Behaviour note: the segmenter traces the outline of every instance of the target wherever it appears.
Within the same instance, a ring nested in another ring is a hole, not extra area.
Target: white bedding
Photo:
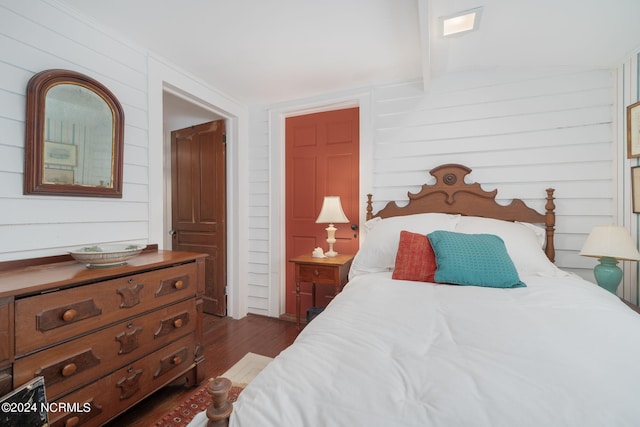
[[[550,277],[522,276],[527,288],[501,289],[446,285],[392,280],[389,273],[374,273],[354,278],[327,309],[303,330],[294,345],[284,351],[260,373],[238,398],[230,422],[235,427],[278,426],[517,426],[639,426],[640,419],[640,317],[613,295],[591,283],[575,277]],[[192,425],[207,421],[202,413]]]

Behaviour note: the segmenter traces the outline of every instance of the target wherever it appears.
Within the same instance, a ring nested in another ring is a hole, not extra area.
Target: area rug
[[[185,427],[199,413],[206,410],[211,403],[211,398],[207,391],[207,386],[210,380],[208,379],[181,403],[161,417],[152,425],[156,427]],[[235,364],[227,371],[220,375],[232,381],[232,387],[229,393],[229,400],[234,403],[241,392],[246,386],[272,359],[268,357],[252,353],[247,353],[242,359]]]

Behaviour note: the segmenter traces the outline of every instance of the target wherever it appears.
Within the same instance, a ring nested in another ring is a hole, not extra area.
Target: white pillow
[[[455,215],[439,213],[425,213],[380,219],[375,218],[365,224],[365,228],[369,231],[365,237],[361,247],[354,259],[349,274],[349,280],[357,276],[363,274],[392,271],[394,267],[399,243],[400,232],[404,230],[425,235],[437,230],[454,231],[456,222],[460,219],[460,215]]]
[[[542,248],[544,242],[545,230],[532,224],[506,221],[480,217],[463,216],[457,223],[454,231],[469,234],[493,234],[499,236],[504,242],[508,252],[517,270],[520,275],[532,275],[555,276],[562,273],[547,257]]]
[[[538,242],[540,246],[540,248],[544,249],[545,245],[546,237],[546,232],[545,228],[529,223],[516,221],[515,223],[520,224],[525,227],[533,231],[536,236]]]

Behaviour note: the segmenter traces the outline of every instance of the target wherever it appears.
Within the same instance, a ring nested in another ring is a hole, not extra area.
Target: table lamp
[[[631,238],[629,231],[625,228],[620,226],[606,225],[608,226],[597,226],[593,228],[581,250],[580,255],[599,258],[600,263],[594,267],[594,274],[597,284],[615,295],[618,287],[622,278],[623,272],[617,265],[619,260],[629,260],[636,261],[640,260],[640,254]]]
[[[339,254],[333,250],[333,246],[336,241],[335,236],[336,228],[334,227],[334,223],[347,223],[349,221],[344,212],[341,205],[340,196],[325,196],[321,210],[316,222],[317,223],[328,223],[329,225],[326,229],[328,236],[326,240],[329,245],[329,251],[324,254],[328,257],[334,257]]]

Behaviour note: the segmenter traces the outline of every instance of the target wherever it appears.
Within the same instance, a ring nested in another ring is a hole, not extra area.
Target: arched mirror
[[[122,197],[122,189],[124,114],[121,106],[117,99],[104,85],[85,75],[73,71],[53,69],[41,72],[33,76],[27,85],[27,101],[24,194],[33,194],[106,197]]]

